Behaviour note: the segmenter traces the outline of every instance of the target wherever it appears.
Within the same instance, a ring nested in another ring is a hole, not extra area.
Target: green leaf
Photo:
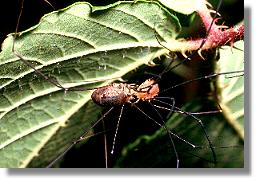
[[[177,37],[180,27],[177,18],[168,12],[158,4],[153,2],[120,2],[104,7],[93,7],[87,3],[76,3],[64,9],[45,15],[41,20],[39,24],[19,34],[14,43],[15,52],[28,61],[45,75],[55,79],[63,86],[67,88],[81,86],[85,88],[92,88],[103,86],[144,64],[148,63],[157,57],[168,52],[156,41],[155,32],[166,41],[173,40]],[[73,126],[73,119],[80,117],[79,112],[90,99],[91,91],[77,92],[64,92],[43,79],[42,77],[35,74],[33,69],[24,64],[12,51],[14,37],[11,33],[2,45],[2,51],[0,55],[0,85],[1,89],[0,98],[0,167],[26,167],[38,154],[40,161],[32,163],[41,166],[51,162],[59,153],[65,143],[76,137],[83,130],[89,127],[97,118],[97,114],[84,119],[83,129],[80,123]],[[76,134],[69,127],[75,128],[80,127]],[[40,152],[43,147],[47,149]],[[56,143],[55,147],[50,145]],[[62,136],[63,132],[68,133]]]
[[[240,72],[219,76],[218,85],[221,97],[219,104],[224,112],[205,115],[196,115],[203,123],[213,145],[216,156],[217,163],[214,165],[214,158],[205,136],[201,128],[195,119],[184,114],[176,113],[166,122],[166,126],[174,133],[185,140],[197,146],[195,148],[181,140],[172,136],[180,161],[180,167],[231,167],[240,168],[244,167],[244,156],[243,147],[244,117],[243,113],[244,107],[244,96],[243,92],[244,88],[244,79]],[[134,141],[123,148],[122,153],[115,166],[118,167],[176,167],[176,157],[170,140],[165,129],[161,129],[152,134],[141,136]],[[233,71],[243,71],[244,67],[243,50],[243,41],[235,42],[233,46],[239,48],[240,50],[226,46],[220,49],[220,58],[217,63],[219,71],[223,73]],[[187,103],[182,109],[187,112],[204,112],[206,107],[210,107],[208,111],[216,110],[216,105],[214,105],[212,100],[208,99],[201,93],[198,97],[191,102]],[[208,82],[210,87],[213,82]],[[216,93],[214,90],[211,94]],[[189,90],[187,93],[191,93]]]
[[[222,88],[221,95],[221,101],[220,103],[223,108],[223,112],[231,126],[234,128],[242,139],[244,138],[244,78],[230,78],[220,77],[220,88]],[[220,67],[220,72],[239,71],[244,70],[244,41],[239,41],[234,44],[235,49],[234,47],[231,52],[229,45],[220,49],[220,53],[221,57],[219,61]],[[239,73],[238,76],[242,76]]]

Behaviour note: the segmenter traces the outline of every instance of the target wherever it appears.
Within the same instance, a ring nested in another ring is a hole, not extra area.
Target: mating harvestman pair
[[[241,71],[221,73],[215,73],[207,76],[201,77],[181,83],[164,90],[160,89],[158,84],[162,77],[166,72],[171,70],[175,68],[186,61],[192,58],[195,54],[201,50],[207,40],[207,37],[210,32],[212,25],[217,17],[218,11],[221,1],[220,1],[213,18],[212,23],[206,33],[206,37],[205,37],[197,51],[186,58],[176,65],[172,66],[174,59],[172,59],[168,66],[161,73],[155,77],[146,80],[140,84],[114,83],[101,87],[96,88],[92,94],[91,99],[97,104],[101,106],[111,107],[106,113],[91,126],[91,130],[93,128],[100,122],[116,107],[121,107],[120,113],[118,119],[114,137],[112,144],[111,152],[113,155],[114,151],[116,142],[116,138],[118,135],[119,124],[123,113],[124,106],[128,104],[135,108],[151,120],[160,127],[164,129],[167,133],[172,147],[176,157],[176,166],[178,169],[180,162],[179,153],[177,152],[174,141],[173,142],[173,137],[177,138],[181,140],[195,148],[196,146],[175,134],[165,125],[165,122],[161,116],[156,109],[164,109],[170,112],[170,113],[175,112],[181,113],[191,117],[200,125],[206,138],[213,157],[213,163],[216,163],[217,159],[215,152],[214,147],[206,130],[202,121],[194,115],[201,114],[210,113],[214,113],[219,112],[219,110],[215,111],[193,113],[184,111],[179,108],[175,106],[175,98],[169,98],[169,103],[164,102],[158,96],[161,92],[165,91],[165,92],[173,88],[199,80],[212,78],[221,75],[236,73],[241,73]],[[40,70],[36,69],[33,65],[23,58],[21,54],[15,50],[15,41],[14,41],[12,50],[15,55],[19,57],[21,61],[34,70],[36,74],[43,77],[47,81],[57,87],[64,90],[65,92],[72,91],[81,91],[88,90],[90,89],[76,88],[66,88],[59,83],[56,79],[50,78],[42,73]],[[159,115],[161,121],[160,123],[153,118],[148,115],[141,109],[135,104],[141,102],[146,102],[150,104],[156,111]],[[51,163],[50,163],[48,167],[52,166],[70,150],[74,145],[87,138],[88,131],[80,135],[79,139],[75,140],[70,146]],[[156,34],[156,40],[165,48],[167,48],[158,38]],[[163,106],[153,104],[153,102],[160,102]],[[16,33],[19,25],[20,14],[17,25]],[[107,167],[107,160],[106,165]]]

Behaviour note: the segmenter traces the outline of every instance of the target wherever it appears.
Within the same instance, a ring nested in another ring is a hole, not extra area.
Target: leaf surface
[[[148,63],[156,57],[167,52],[157,41],[155,37],[155,32],[163,39],[167,41],[176,37],[180,29],[179,21],[158,4],[150,2],[119,2],[112,5],[103,7],[93,7],[87,3],[76,3],[66,8],[46,15],[40,20],[39,24],[19,34],[15,41],[14,48],[16,53],[32,64],[37,69],[42,71],[44,75],[55,79],[66,88],[73,87],[94,88],[107,84],[142,65]],[[48,163],[59,154],[62,146],[71,142],[83,129],[74,133],[70,131],[66,136],[57,136],[61,130],[70,127],[65,124],[70,122],[75,115],[90,99],[91,91],[65,92],[46,81],[41,77],[35,74],[33,69],[24,64],[12,51],[14,37],[12,33],[3,43],[0,58],[0,85],[1,89],[0,100],[0,167],[26,167],[30,161],[34,158],[47,143],[54,139],[55,143],[62,141],[52,151],[56,153],[49,155],[51,159],[45,159],[44,165]],[[95,121],[97,116],[86,118],[84,128],[88,127]],[[75,127],[81,127],[78,123]],[[169,26],[168,30],[163,28]]]

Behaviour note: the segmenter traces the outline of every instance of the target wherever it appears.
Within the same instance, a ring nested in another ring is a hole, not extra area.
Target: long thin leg
[[[216,154],[214,150],[214,148],[209,136],[203,123],[202,120],[193,115],[193,114],[183,111],[183,113],[187,115],[192,117],[192,118],[196,120],[201,127],[203,131],[203,133],[204,133],[207,140],[210,148],[212,152],[214,163],[215,164],[217,163],[217,159]],[[182,111],[180,108],[176,107],[173,108],[180,110],[178,111]]]
[[[223,110],[219,109],[217,110],[208,111],[192,112],[187,112],[193,115],[198,115],[213,114],[219,113]],[[157,100],[160,99],[173,99],[169,97],[157,97],[152,101],[156,101],[171,107],[172,109],[172,106],[170,104],[163,101]],[[174,109],[173,112],[182,113],[184,112],[182,111],[181,111]],[[161,107],[159,108],[167,110],[169,111],[170,109],[165,107]]]
[[[161,120],[163,124],[164,129],[166,130],[170,140],[171,140],[171,143],[173,147],[175,153],[176,159],[176,168],[179,168],[179,164],[180,162],[178,152],[177,152],[175,144],[171,135],[172,134],[174,133],[170,132],[172,131],[168,129],[165,122],[157,109],[153,106],[151,102],[148,101],[148,102],[151,106],[157,113]],[[174,108],[175,102],[174,98],[172,102],[172,104]],[[170,115],[173,111],[173,107],[171,110],[170,108]]]
[[[104,148],[105,152],[104,150],[105,154],[105,167],[108,168],[108,155],[107,140],[106,134],[105,131],[106,133],[105,124],[103,120],[102,122],[104,134]]]
[[[116,138],[118,131],[120,122],[124,107],[124,103],[121,108],[121,109],[118,120],[116,129],[113,141],[111,153],[112,155],[114,153],[115,143],[116,142]]]
[[[167,131],[171,134],[171,135],[176,137],[178,139],[186,143],[192,147],[192,148],[196,148],[200,146],[193,144],[190,142],[182,138],[176,134],[174,133],[170,130]],[[171,109],[160,106],[158,106],[154,104],[153,105],[150,101],[150,105],[158,108],[166,110],[171,111]],[[157,113],[160,118],[163,119],[163,118],[157,109],[154,108],[154,109]],[[155,122],[155,123],[161,127],[162,127],[162,124]],[[175,112],[177,111],[172,110]]]
[[[180,162],[179,158],[178,153],[176,149],[175,144],[171,135],[169,132],[169,131],[164,122],[163,122],[164,124],[162,125],[159,123],[154,119],[148,115],[142,110],[137,106],[134,104],[133,105],[134,107],[147,117],[161,127],[163,127],[166,131],[170,140],[171,140],[171,144],[173,148],[176,158],[176,168],[179,168],[179,160]]]
[[[186,81],[173,86],[163,90],[158,94],[160,94],[164,92],[169,91],[169,90],[177,87],[180,86],[187,84],[188,84],[195,81],[207,79],[216,77],[220,75],[223,75],[235,73],[244,73],[244,70],[242,70],[240,71],[225,72],[221,73],[214,73],[210,75],[198,77],[198,78]]]
[[[82,91],[89,90],[93,90],[96,88],[83,88],[77,87],[67,88],[63,86],[58,82],[56,78],[52,77],[49,77],[43,74],[40,70],[36,69],[36,67],[31,63],[23,58],[21,54],[15,49],[15,43],[16,39],[19,35],[18,36],[18,31],[24,7],[24,1],[26,0],[21,0],[21,4],[20,11],[18,17],[16,26],[15,30],[15,34],[13,36],[12,52],[26,65],[32,69],[34,70],[35,74],[39,75],[40,76],[45,80],[55,86],[65,91]],[[53,5],[47,0],[42,0],[46,3],[50,6],[51,6],[53,10],[55,9]],[[95,81],[96,82],[98,82],[107,80],[111,80],[114,78],[107,78],[109,79],[104,79],[99,81]],[[89,81],[91,82],[89,83],[93,83],[94,81]]]
[[[63,152],[48,165],[47,168],[50,168],[51,167],[65,155],[71,148],[81,141],[88,138],[87,137],[86,135],[88,134],[88,133],[90,129],[92,129],[101,121],[115,108],[113,107],[111,108],[107,111],[107,112],[103,114],[101,118],[100,118],[88,129],[82,134],[80,135],[78,139],[72,142],[72,144],[70,144],[64,152]]]
[[[24,1],[26,0],[21,0],[21,4],[20,11],[18,16],[17,25],[16,23],[15,33],[13,37],[14,37],[12,48],[12,52],[18,57],[19,57],[22,62],[34,70],[36,74],[40,75],[41,76],[46,80],[57,87],[61,88],[62,89],[66,90],[67,89],[63,87],[63,86],[58,83],[56,79],[50,78],[46,76],[40,71],[35,68],[31,63],[23,59],[21,55],[16,51],[15,50],[15,41],[18,35],[18,31],[20,23],[20,21],[22,16],[24,5]],[[49,1],[45,0],[44,1],[54,9],[54,8]]]
[[[174,110],[179,110],[177,111],[183,112],[181,113],[187,115],[191,117],[195,120],[197,121],[197,122],[200,126],[203,131],[204,134],[207,140],[212,153],[213,157],[214,164],[218,163],[217,162],[216,154],[214,150],[214,147],[207,132],[205,127],[201,119],[198,118],[189,112],[183,111],[179,108],[175,106],[174,107],[173,106]],[[159,102],[163,102],[158,100],[157,100]]]

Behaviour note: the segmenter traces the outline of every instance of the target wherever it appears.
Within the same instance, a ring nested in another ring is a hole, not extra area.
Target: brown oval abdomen
[[[128,96],[126,92],[127,92],[127,88],[126,88],[125,84],[119,83],[121,84],[115,83],[113,84],[101,87],[94,91],[91,97],[93,101],[97,104],[101,106],[118,106],[122,105],[127,102]]]

